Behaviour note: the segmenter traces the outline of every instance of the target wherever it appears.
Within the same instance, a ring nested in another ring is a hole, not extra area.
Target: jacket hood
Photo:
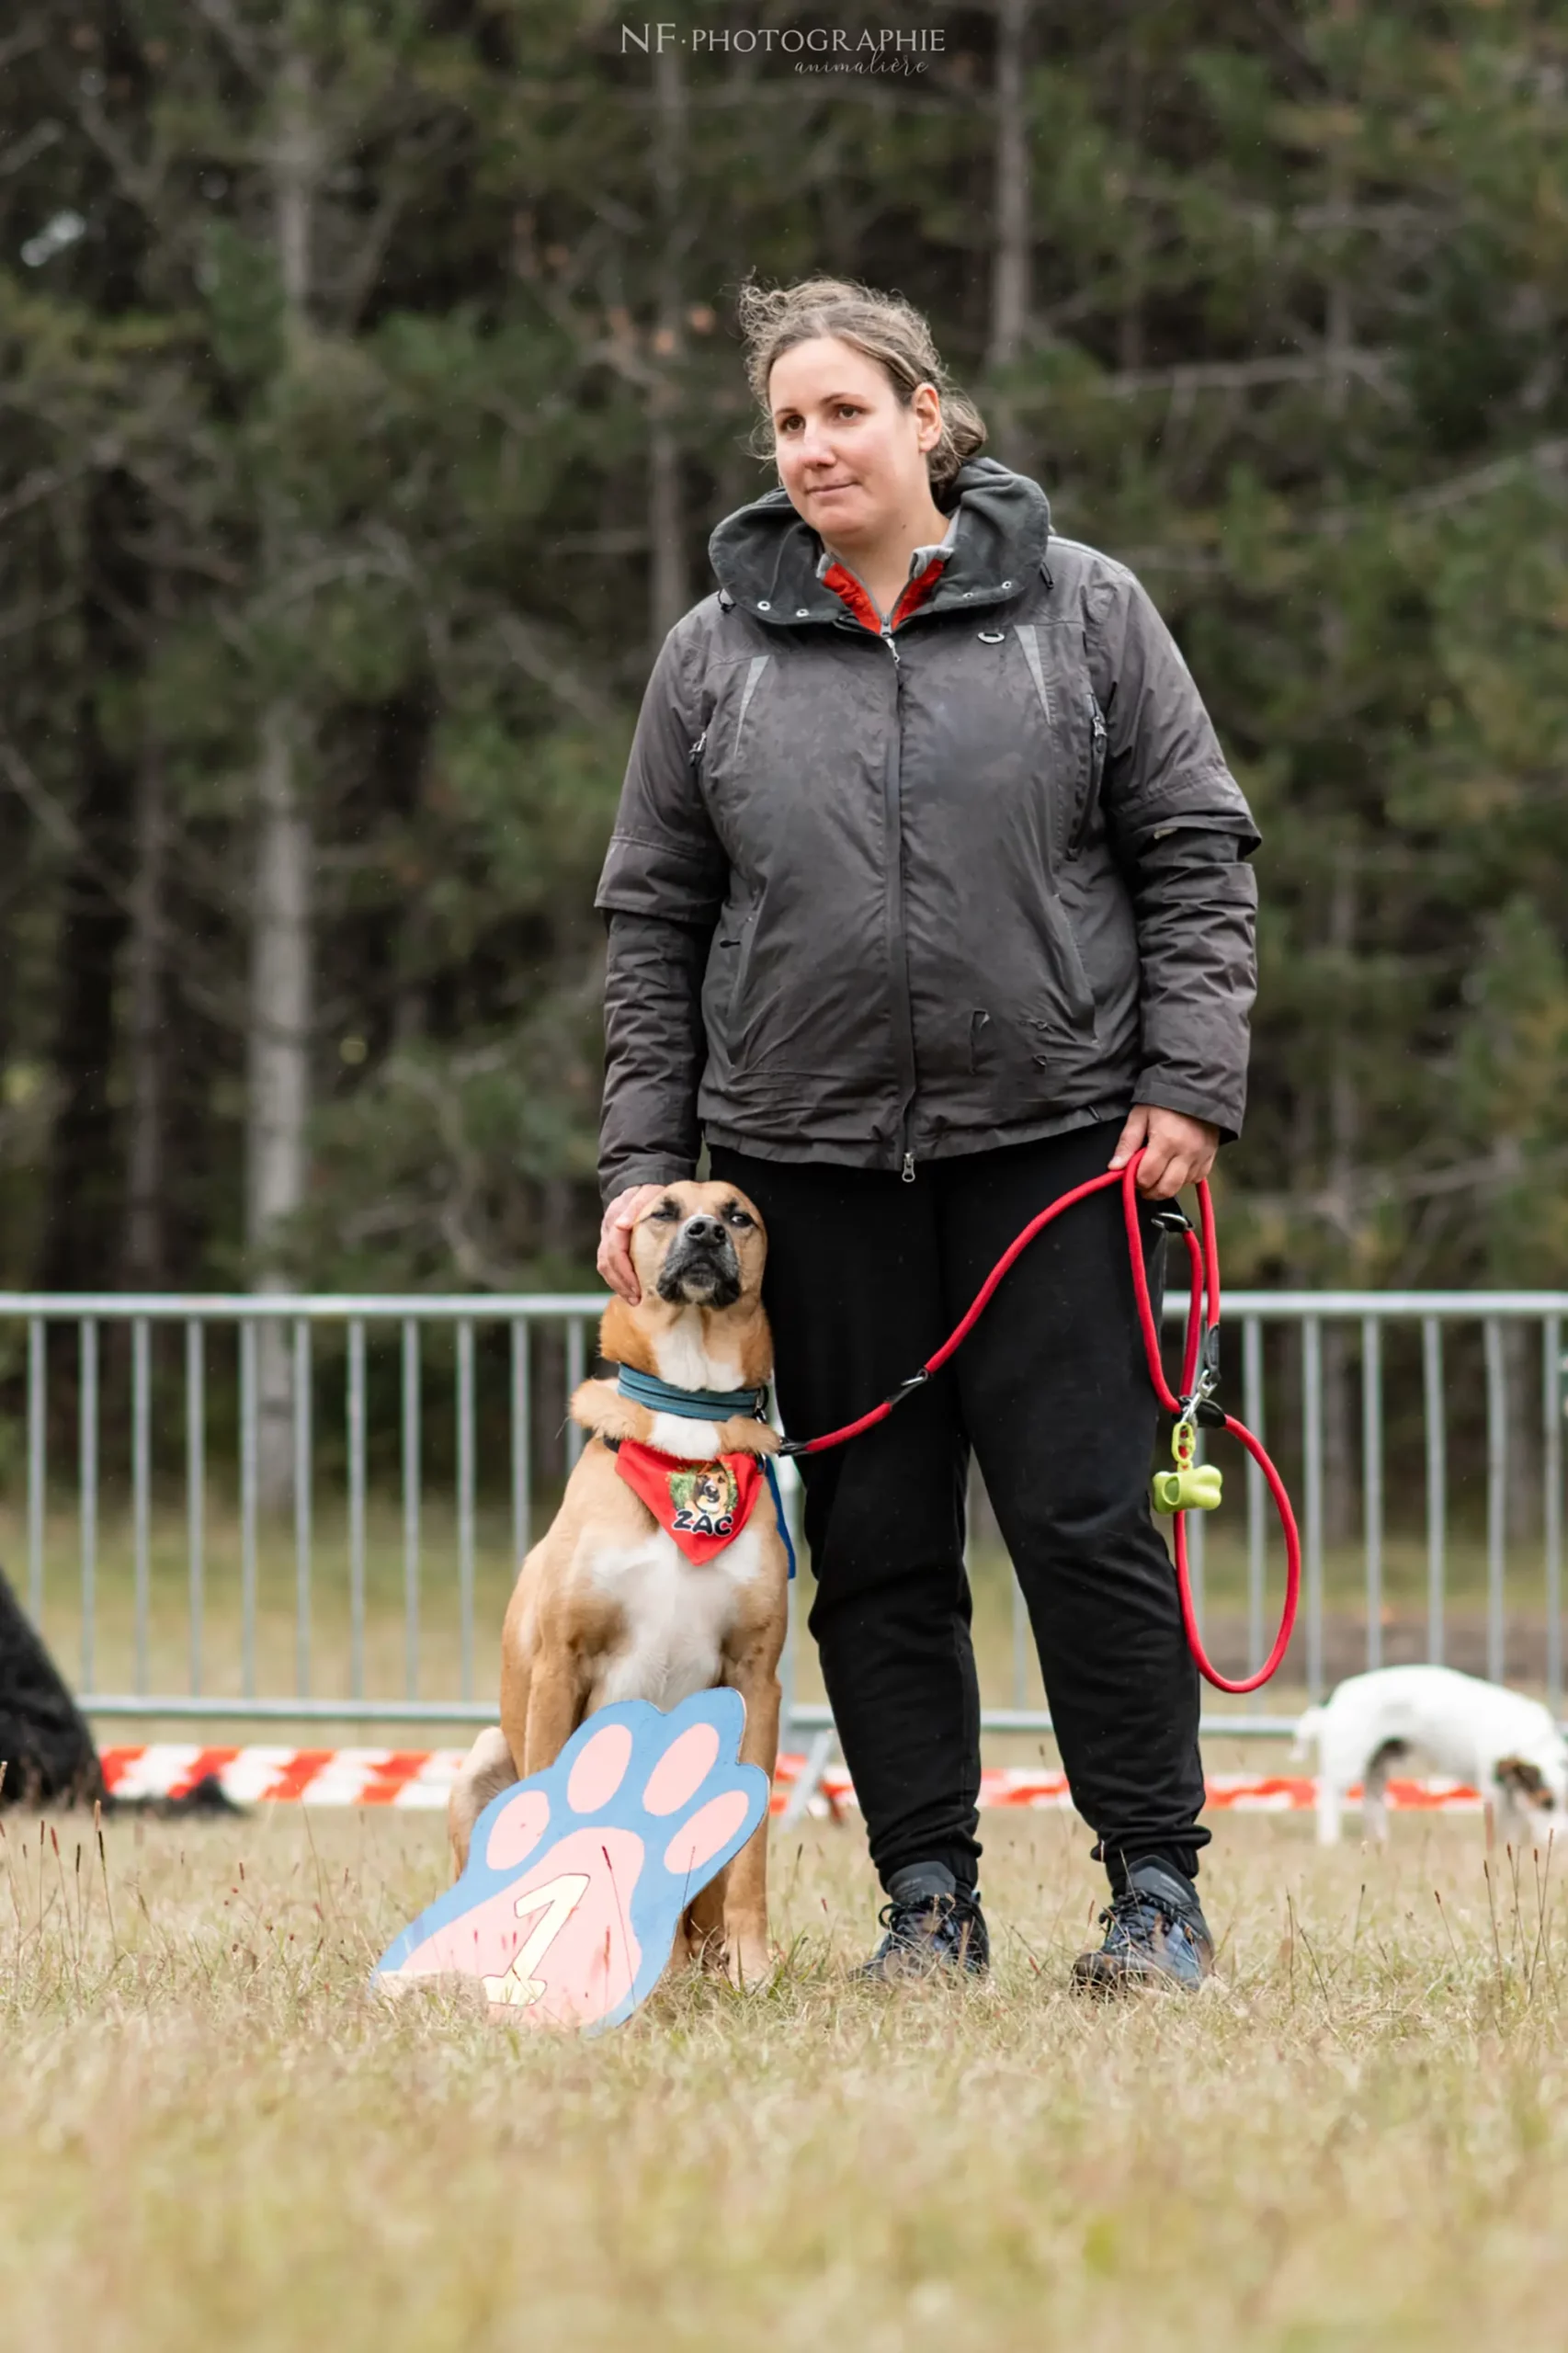
[[[988,457],[969,459],[936,502],[949,517],[956,505],[961,517],[955,544],[922,611],[989,604],[1020,592],[1043,562],[1050,535],[1050,505],[1039,483]],[[711,532],[708,550],[722,597],[740,605],[767,623],[792,626],[810,621],[835,622],[845,617],[843,601],[817,577],[816,568],[824,545],[819,534],[801,518],[781,486],[728,516]]]

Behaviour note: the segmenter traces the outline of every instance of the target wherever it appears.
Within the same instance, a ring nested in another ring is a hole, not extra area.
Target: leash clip
[[[1222,1408],[1213,1402],[1220,1384],[1220,1326],[1212,1324],[1205,1329],[1200,1348],[1197,1381],[1191,1392],[1179,1402],[1177,1408],[1177,1429],[1196,1424],[1210,1427],[1223,1427],[1228,1418]]]
[[[1177,1407],[1176,1431],[1190,1430],[1197,1425],[1206,1427],[1222,1428],[1227,1426],[1228,1416],[1222,1408],[1213,1402],[1211,1386],[1206,1390],[1201,1381],[1189,1396],[1180,1401]]]
[[[1201,1378],[1190,1394],[1179,1402],[1177,1409],[1178,1427],[1197,1424],[1206,1427],[1225,1427],[1228,1417],[1223,1408],[1214,1402],[1215,1381],[1206,1376]]]

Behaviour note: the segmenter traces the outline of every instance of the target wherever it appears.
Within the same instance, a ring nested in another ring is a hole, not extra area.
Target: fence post
[[[1363,1425],[1363,1504],[1367,1608],[1367,1664],[1369,1670],[1381,1667],[1382,1655],[1383,1421],[1381,1368],[1381,1324],[1376,1317],[1367,1316],[1362,1321]]]
[[[242,1691],[246,1698],[255,1696],[255,1652],[256,1564],[256,1529],[258,1500],[257,1368],[256,1327],[254,1319],[244,1318],[240,1324],[240,1434],[242,1602]]]
[[[403,1532],[405,1696],[412,1699],[417,1695],[420,1617],[421,1421],[420,1376],[420,1332],[417,1321],[410,1316],[403,1322],[402,1369],[402,1430]]]
[[[1551,1314],[1543,1322],[1543,1527],[1546,1597],[1546,1677],[1549,1704],[1554,1715],[1561,1715],[1562,1698],[1562,1374],[1568,1368],[1563,1359],[1561,1318]]]
[[[569,1320],[566,1337],[566,1404],[586,1376],[586,1355],[585,1325],[582,1317],[574,1316]],[[584,1430],[568,1414],[565,1420],[565,1462],[568,1475],[580,1458],[585,1437]]]
[[[1321,1323],[1313,1313],[1302,1321],[1304,1516],[1307,1597],[1307,1676],[1309,1699],[1315,1701],[1322,1697],[1324,1683],[1324,1626],[1322,1368]]]
[[[190,1696],[201,1696],[203,1677],[205,1409],[204,1388],[204,1325],[194,1316],[187,1322],[186,1336],[186,1386],[187,1506]]]
[[[1441,1326],[1437,1318],[1427,1316],[1422,1320],[1424,1414],[1426,1465],[1427,1579],[1428,1617],[1427,1651],[1430,1662],[1443,1663],[1445,1648],[1446,1440]]]
[[[458,1423],[458,1514],[460,1636],[460,1689],[465,1701],[472,1698],[473,1668],[474,1545],[474,1347],[472,1321],[464,1317],[458,1324],[457,1392]]]
[[[47,1466],[47,1385],[46,1325],[42,1318],[33,1317],[28,1324],[28,1529],[29,1611],[35,1626],[41,1625],[43,1604],[43,1575]]]
[[[511,1320],[511,1398],[512,1534],[513,1567],[517,1567],[531,1545],[530,1324],[524,1318]]]
[[[95,1318],[83,1317],[80,1326],[79,1463],[81,1569],[81,1690],[92,1693],[95,1675],[96,1592],[98,1457],[97,1452],[97,1326]]]
[[[312,1487],[313,1483],[312,1336],[308,1318],[295,1320],[293,1334],[293,1490],[295,1552],[295,1643],[297,1690],[302,1697],[310,1691],[312,1586]]]
[[[131,1394],[134,1654],[134,1688],[140,1696],[147,1693],[150,1589],[150,1336],[147,1317],[139,1315],[132,1320],[132,1391]]]
[[[365,1613],[365,1327],[362,1318],[353,1317],[348,1325],[347,1418],[349,1492],[350,1665],[351,1693],[357,1699],[363,1697]]]
[[[1250,1455],[1246,1456],[1248,1672],[1256,1672],[1264,1657],[1264,1609],[1267,1527],[1267,1495],[1262,1470]],[[1255,1314],[1243,1320],[1244,1420],[1260,1442],[1265,1442],[1265,1397],[1261,1322]]]
[[[1012,1578],[1011,1610],[1012,1704],[1020,1709],[1028,1705],[1028,1686],[1030,1643],[1030,1630],[1027,1605],[1020,1583],[1015,1574]]]
[[[1486,1653],[1488,1680],[1501,1683],[1505,1674],[1505,1579],[1506,1528],[1506,1386],[1500,1318],[1488,1315],[1483,1324],[1486,1404],[1487,1614]]]

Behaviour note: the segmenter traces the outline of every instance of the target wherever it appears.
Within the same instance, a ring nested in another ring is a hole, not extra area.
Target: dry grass
[[[999,1953],[989,1987],[868,1995],[844,1973],[867,1943],[875,1899],[857,1832],[816,1825],[776,1854],[776,1927],[789,1958],[772,1989],[743,2000],[710,1985],[665,1990],[621,2032],[592,2044],[539,2039],[426,2002],[392,2010],[365,1993],[369,1961],[440,1881],[440,1822],[428,1816],[306,1817],[283,1808],[236,1824],[111,1824],[102,1870],[89,1823],[7,1821],[0,1861],[1,2341],[7,2352],[233,2353],[729,2346],[1223,2348],[1561,2347],[1568,2302],[1568,1975],[1550,1875],[1532,1859],[1489,1888],[1475,1824],[1399,1822],[1391,1855],[1316,1854],[1305,1822],[1222,1821],[1204,1877],[1223,1974],[1203,1995],[1086,2009],[1062,1989],[1097,1894],[1081,1829],[1062,1816],[988,1817],[986,1885]]]

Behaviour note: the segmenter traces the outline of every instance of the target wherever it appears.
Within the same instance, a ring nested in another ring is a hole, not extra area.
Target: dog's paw
[[[777,1454],[783,1442],[781,1435],[767,1425],[749,1416],[737,1416],[718,1425],[719,1451],[749,1454],[758,1458]]]
[[[700,1692],[667,1716],[643,1700],[617,1704],[586,1720],[551,1768],[492,1799],[475,1824],[464,1876],[388,1949],[376,1974],[417,1977],[457,1972],[480,1979],[490,2004],[522,2023],[600,2029],[619,2023],[643,2000],[664,1972],[685,1907],[766,1818],[769,1791],[764,1772],[735,1761],[745,1713],[738,1692]]]

